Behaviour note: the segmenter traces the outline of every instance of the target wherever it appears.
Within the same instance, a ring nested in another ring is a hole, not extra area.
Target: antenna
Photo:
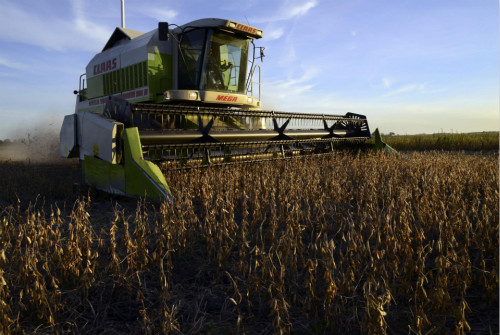
[[[124,0],[121,0],[121,28],[125,28],[125,5]]]

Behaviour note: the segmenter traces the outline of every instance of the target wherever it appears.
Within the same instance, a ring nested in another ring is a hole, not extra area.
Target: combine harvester
[[[360,147],[371,137],[366,117],[358,114],[332,115],[267,111],[261,109],[260,92],[260,66],[255,62],[264,57],[262,48],[256,46],[253,41],[263,37],[263,31],[254,27],[229,20],[217,19],[200,19],[181,26],[160,22],[157,29],[144,33],[120,27],[116,28],[101,52],[91,60],[80,80],[75,113],[65,116],[60,135],[61,155],[68,158],[78,157],[82,162],[83,177],[86,184],[109,193],[148,198],[157,201],[172,198],[162,170],[182,167],[273,159],[330,152],[340,147]]]

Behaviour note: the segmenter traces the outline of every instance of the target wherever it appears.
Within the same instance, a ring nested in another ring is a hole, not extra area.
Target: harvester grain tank
[[[116,28],[101,52],[90,61],[80,79],[75,113],[65,117],[60,136],[62,157],[78,157],[82,162],[83,178],[87,184],[110,193],[160,200],[171,198],[171,193],[161,170],[181,167],[283,158],[331,151],[340,146],[361,144],[371,137],[366,117],[358,114],[332,115],[267,111],[261,109],[260,86],[260,66],[256,60],[264,58],[263,49],[255,46],[254,41],[263,37],[263,30],[230,20],[208,18],[194,21],[181,26],[160,22],[157,29],[144,33],[120,27]]]

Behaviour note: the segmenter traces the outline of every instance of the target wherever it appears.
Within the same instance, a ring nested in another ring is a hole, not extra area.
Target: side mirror
[[[166,22],[159,22],[158,25],[158,30],[159,40],[162,41],[167,41],[169,38],[169,30],[168,23]]]

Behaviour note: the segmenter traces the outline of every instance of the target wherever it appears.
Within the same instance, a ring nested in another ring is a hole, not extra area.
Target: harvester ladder
[[[258,96],[255,97],[260,101],[261,99],[261,69],[259,65],[254,65],[256,66],[253,66],[249,74],[248,80],[247,83],[246,94],[250,96],[254,96],[254,86],[252,85],[256,84],[258,87]],[[258,81],[253,81],[256,70],[258,70]]]

